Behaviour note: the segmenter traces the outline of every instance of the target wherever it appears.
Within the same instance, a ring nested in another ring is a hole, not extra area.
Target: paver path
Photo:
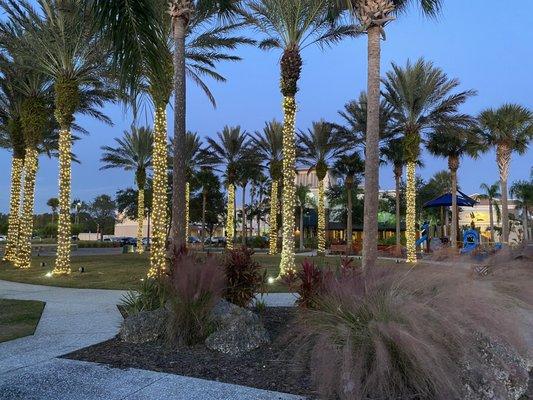
[[[204,400],[249,399],[296,399],[299,397],[228,384],[149,371],[133,369],[128,370],[114,369],[98,364],[56,358],[61,355],[110,339],[116,335],[122,318],[116,306],[125,292],[114,290],[80,289],[61,288],[0,281],[0,298],[45,301],[46,305],[34,335],[6,342],[0,344],[0,400],[53,399],[70,400],[143,399],[200,399]],[[294,301],[294,296],[285,294],[273,294],[264,298],[268,305],[288,305]]]

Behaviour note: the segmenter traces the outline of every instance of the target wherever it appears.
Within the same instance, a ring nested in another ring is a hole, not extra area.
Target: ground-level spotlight
[[[80,273],[84,273],[85,272],[85,268],[83,267],[79,267],[78,272]]]
[[[274,284],[276,280],[274,277],[268,277],[267,282],[270,284]]]
[[[45,276],[45,277],[49,278],[53,276],[53,273],[50,271],[46,273]]]

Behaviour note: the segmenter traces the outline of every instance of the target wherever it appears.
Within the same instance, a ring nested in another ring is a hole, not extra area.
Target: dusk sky
[[[533,24],[527,20],[533,13],[533,1],[508,0],[505,6],[494,0],[447,0],[438,21],[425,19],[418,10],[412,9],[387,28],[387,39],[383,44],[382,71],[386,73],[392,61],[403,66],[408,59],[415,60],[421,57],[432,61],[451,77],[456,77],[462,82],[461,89],[477,89],[478,96],[470,100],[461,110],[475,115],[484,108],[497,107],[509,101],[533,109]],[[218,109],[213,109],[204,94],[189,81],[187,122],[189,130],[196,131],[202,136],[212,136],[225,125],[240,125],[249,132],[261,129],[266,121],[275,118],[281,120],[281,97],[278,86],[279,76],[278,62],[280,55],[278,51],[264,52],[252,47],[238,49],[243,62],[219,65],[219,71],[229,80],[224,84],[209,82],[218,103]],[[307,129],[313,121],[321,119],[340,122],[337,112],[349,101],[357,97],[366,87],[366,36],[345,41],[329,49],[307,48],[303,54],[304,64],[297,101],[299,109],[297,123],[298,129]],[[132,124],[132,117],[118,105],[107,105],[104,110],[114,121],[114,127],[105,126],[88,118],[79,118],[78,122],[91,133],[75,144],[74,151],[82,164],[73,166],[72,183],[72,196],[88,202],[101,193],[114,195],[118,189],[133,186],[133,174],[115,170],[100,171],[101,145],[114,145],[114,139]],[[459,170],[459,183],[464,192],[475,193],[482,182],[493,183],[499,179],[493,151],[476,160],[464,159]],[[41,157],[36,189],[36,213],[49,211],[46,200],[57,195],[58,160]],[[0,213],[8,210],[11,154],[0,148]],[[533,150],[529,150],[524,156],[513,155],[509,182],[528,178],[533,164]],[[424,168],[417,171],[426,181],[437,171],[447,168],[447,160],[431,158],[423,149]],[[394,188],[391,167],[381,167],[380,184],[382,189]],[[151,117],[148,112],[139,122],[151,124]],[[169,108],[169,136],[172,136],[172,116]]]

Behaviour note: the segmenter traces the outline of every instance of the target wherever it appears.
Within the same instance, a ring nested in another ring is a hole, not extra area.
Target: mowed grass
[[[0,299],[0,343],[33,334],[41,316],[45,303],[38,301],[16,300]]]
[[[77,288],[135,290],[146,275],[149,267],[149,252],[142,255],[132,253],[128,254],[99,255],[91,256],[72,256],[72,273],[67,276],[49,277],[45,275],[53,269],[54,257],[35,257],[32,262],[32,268],[20,270],[5,262],[0,262],[0,280],[12,281],[33,284]],[[269,277],[277,277],[279,272],[280,255],[255,254],[254,258],[265,268]],[[321,257],[310,257],[296,255],[296,264],[298,268],[304,260],[308,259],[320,267],[329,268],[336,268],[341,265],[341,256]],[[280,281],[268,286],[270,292],[287,292],[288,288]],[[354,259],[352,265],[356,266],[360,264],[360,259]],[[80,266],[84,268],[85,272],[79,273]],[[380,261],[379,264],[390,264],[390,262]],[[214,257],[222,257],[222,254],[213,254]],[[46,266],[41,266],[42,262]]]

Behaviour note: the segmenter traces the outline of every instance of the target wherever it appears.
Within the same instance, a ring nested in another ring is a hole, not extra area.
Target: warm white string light
[[[416,164],[411,161],[407,163],[407,176],[406,199],[406,236],[407,258],[407,262],[415,263],[417,262],[416,247],[416,177]]]
[[[318,248],[317,250],[319,255],[325,255],[326,238],[325,234],[326,230],[325,201],[324,200],[325,195],[324,188],[324,183],[322,179],[318,183],[318,219],[317,236]]]
[[[234,249],[234,227],[235,219],[234,221],[235,207],[235,186],[233,183],[229,183],[228,186],[227,214],[226,225],[226,248],[230,250]]]
[[[23,158],[13,157],[12,161],[11,184],[9,217],[8,220],[8,229],[7,242],[4,254],[4,260],[14,262],[16,257],[16,250],[18,242],[20,222],[20,201],[24,160]]]
[[[282,222],[283,237],[282,240],[282,249],[280,267],[280,277],[295,270],[294,233],[294,217],[296,189],[295,188],[295,164],[296,152],[294,135],[296,111],[296,104],[294,96],[285,96],[283,102],[284,117],[283,136],[283,171],[282,212],[283,217]]]
[[[137,213],[137,250],[136,248],[138,254],[144,254],[143,240],[144,232],[143,233],[144,219],[144,189],[140,188],[139,187],[137,204],[138,208]]]
[[[278,208],[278,196],[279,184],[278,180],[272,180],[271,188],[271,192],[270,205],[271,205],[269,221],[270,228],[269,233],[269,254],[272,255],[277,254],[278,250],[278,228],[277,224]]]

